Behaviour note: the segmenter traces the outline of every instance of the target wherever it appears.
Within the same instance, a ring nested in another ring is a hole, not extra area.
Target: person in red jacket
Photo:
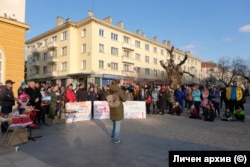
[[[65,100],[66,104],[68,102],[75,102],[76,98],[76,95],[73,90],[73,85],[71,84],[69,84],[65,93]]]

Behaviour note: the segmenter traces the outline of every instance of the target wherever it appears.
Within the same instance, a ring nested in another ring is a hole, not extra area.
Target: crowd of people
[[[170,85],[158,84],[145,84],[141,85],[137,83],[130,84],[126,83],[114,82],[111,86],[106,85],[101,88],[94,84],[92,84],[86,89],[84,84],[79,84],[74,90],[72,84],[70,84],[65,88],[56,84],[48,85],[42,82],[29,81],[28,83],[22,82],[17,92],[19,97],[25,97],[24,94],[27,95],[28,99],[27,105],[33,106],[38,111],[34,122],[40,126],[45,125],[53,125],[59,122],[63,112],[66,103],[71,102],[98,101],[105,101],[107,96],[108,95],[117,91],[117,87],[113,87],[117,84],[122,93],[120,97],[122,101],[145,101],[146,114],[158,114],[162,115],[167,114],[178,115],[178,116],[187,111],[190,113],[190,118],[196,118],[213,121],[216,116],[220,116],[224,120],[233,120],[238,119],[244,121],[245,117],[244,104],[246,101],[244,89],[238,86],[235,80],[233,84],[226,87],[220,88],[216,86],[200,85],[196,84],[190,85],[178,85],[174,87]],[[15,98],[13,93],[12,86],[15,82],[8,80],[0,88],[0,94],[1,116],[6,116],[11,113],[14,105],[17,101],[19,114],[23,113],[25,109],[18,101],[18,98]],[[117,115],[117,111],[110,111],[110,117],[113,122],[113,132],[110,138],[114,138],[119,144],[119,136],[115,135],[115,126],[120,128],[119,121],[123,119],[123,107],[121,107],[121,113]],[[1,131],[5,133],[7,125],[3,123],[1,125]],[[223,103],[226,109],[222,115],[221,111]],[[93,104],[91,114],[93,120]]]

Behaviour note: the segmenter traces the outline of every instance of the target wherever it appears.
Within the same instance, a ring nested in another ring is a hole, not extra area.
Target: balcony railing
[[[32,54],[39,53],[40,51],[40,49],[38,48],[32,48],[31,50]]]
[[[57,76],[57,71],[48,71],[47,74],[48,77],[53,77]]]
[[[57,57],[55,56],[51,56],[47,57],[47,62],[50,63],[56,63],[57,61]]]
[[[123,70],[122,72],[123,76],[128,77],[136,77],[137,75],[135,71],[131,71]]]
[[[40,62],[38,61],[34,61],[36,62],[32,62],[32,66],[40,66]]]
[[[51,43],[47,43],[47,48],[49,49],[53,49],[57,48],[57,44],[54,42],[49,42]]]
[[[127,43],[123,43],[122,46],[123,48],[133,51],[134,50],[134,46],[131,45]]]
[[[135,60],[131,58],[124,56],[122,58],[122,62],[131,64],[135,64],[134,63]]]

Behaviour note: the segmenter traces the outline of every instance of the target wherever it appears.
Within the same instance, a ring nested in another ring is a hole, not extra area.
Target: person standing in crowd
[[[244,105],[245,102],[246,104],[246,89],[244,85],[242,84],[241,83],[240,87],[242,90],[242,98],[239,102],[239,105],[242,110],[245,110]]]
[[[208,105],[210,96],[209,97],[210,93],[209,90],[207,86],[202,86],[200,87],[201,93],[201,105],[199,106],[201,106],[203,110],[203,114],[205,109],[206,110]]]
[[[152,97],[153,109],[153,114],[157,114],[157,110],[159,107],[159,92],[157,87],[154,87],[154,89],[152,93]]]
[[[73,90],[73,85],[71,84],[69,84],[66,91],[65,92],[64,97],[65,103],[69,103],[68,102],[72,103],[76,101],[76,95]]]
[[[113,79],[112,84],[110,87],[110,91],[111,95],[113,93],[118,95],[121,101],[119,106],[115,108],[111,108],[110,111],[110,118],[112,122],[112,130],[111,137],[112,141],[116,144],[121,142],[120,134],[121,122],[124,118],[124,111],[123,102],[127,101],[122,90],[120,86],[120,81],[118,80],[114,80]]]
[[[51,102],[51,99],[50,92],[47,91],[44,85],[43,84],[40,88],[40,92],[42,96],[41,109],[41,120],[43,125],[46,125],[45,118],[48,113],[49,109],[49,106]]]
[[[169,88],[167,92],[167,96],[168,106],[168,114],[174,114],[174,112],[173,107],[176,101],[175,102],[174,88],[171,86],[169,86]]]
[[[197,118],[201,119],[200,115],[200,111],[201,97],[201,92],[199,88],[199,86],[197,83],[195,86],[194,84],[192,95],[193,103],[195,108],[197,112]]]
[[[12,109],[15,104],[15,99],[14,94],[12,89],[15,82],[14,82],[11,80],[6,80],[5,85],[6,86],[1,86],[0,91],[0,98],[1,112],[1,116],[4,117],[8,117],[9,113],[13,112],[12,111]],[[1,125],[1,132],[4,133],[7,131],[9,124],[8,126],[8,122],[2,122]]]
[[[232,116],[234,111],[234,110],[238,109],[240,104],[239,104],[242,99],[243,95],[242,89],[241,88],[237,86],[237,81],[233,81],[233,85],[226,88],[226,98],[229,102],[229,110]]]
[[[147,95],[145,91],[145,88],[143,86],[140,88],[139,95],[139,101],[145,101],[147,97]]]
[[[188,110],[190,111],[190,109],[193,103],[192,94],[192,90],[190,86],[187,86],[186,88],[185,101],[187,109]]]
[[[42,96],[40,92],[40,88],[39,90],[36,86],[36,83],[33,81],[29,81],[28,84],[28,88],[25,89],[25,93],[27,93],[28,94],[30,98],[29,105],[34,107],[35,110],[37,110],[36,119],[35,117],[34,123],[39,124],[40,124],[40,116],[41,106],[41,102]]]
[[[184,104],[185,94],[181,87],[179,86],[181,85],[177,85],[177,87],[174,95],[175,97],[175,101],[178,102],[178,105],[175,106],[179,106],[178,107],[180,111],[180,114],[184,111],[185,107],[184,109]]]
[[[105,85],[104,87],[103,85],[103,88],[100,99],[102,101],[106,101],[107,99],[106,100],[107,95],[111,94],[110,93],[109,89],[109,85]]]
[[[76,101],[79,102],[87,101],[88,99],[88,94],[86,89],[85,89],[83,84],[79,84],[79,88],[76,92]]]
[[[25,82],[21,82],[21,84],[17,91],[18,96],[19,95],[23,93],[24,91],[25,93],[25,87],[26,89],[27,85]]]
[[[125,88],[125,93],[126,101],[133,101],[133,97],[134,99],[132,92],[131,93],[129,88]]]
[[[140,88],[139,84],[134,84],[133,93],[134,101],[139,101],[140,92]]]
[[[89,87],[88,94],[88,100],[91,101],[91,117],[93,120],[94,116],[94,101],[97,101],[98,99],[98,95],[96,90],[95,92],[94,85],[92,85]]]
[[[149,89],[147,86],[145,89],[145,95],[146,109],[146,113],[149,114],[150,114],[150,108],[152,100],[152,97],[149,91]]]
[[[225,108],[227,108],[226,104],[225,100],[226,102],[226,88],[224,87],[222,87],[218,90],[220,90],[220,109],[222,109],[223,105],[223,101],[225,105]]]
[[[212,102],[214,106],[215,112],[217,112],[217,113],[220,117],[220,92],[217,87],[218,86],[213,86],[213,88],[210,92],[210,96],[212,101],[210,102]]]
[[[21,98],[26,99],[26,97],[28,98],[28,96],[26,96],[27,94],[25,93],[25,87],[26,89],[27,85],[25,82],[21,82],[21,84],[17,91],[18,99],[23,99]],[[25,110],[24,106],[20,103],[18,101],[18,108],[19,114],[23,114],[23,113]],[[25,96],[24,94],[25,94],[26,94]]]
[[[53,125],[57,123],[58,123],[58,118],[60,107],[61,99],[62,99],[59,91],[59,87],[56,83],[54,86],[53,84],[52,90],[50,94],[51,94],[51,104],[49,106],[49,112],[48,117],[51,121],[50,120],[51,125]]]
[[[165,113],[165,111],[164,111],[166,107],[167,95],[167,90],[166,86],[161,86],[161,88],[159,94],[159,114],[164,115]]]

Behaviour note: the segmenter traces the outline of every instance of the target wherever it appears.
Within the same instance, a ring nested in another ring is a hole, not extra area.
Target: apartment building
[[[119,79],[125,82],[139,81],[144,79],[151,80],[158,80],[165,77],[165,72],[158,61],[162,60],[167,61],[169,58],[166,48],[170,49],[172,45],[170,41],[164,40],[162,43],[158,42],[158,38],[148,39],[145,34],[138,30],[135,33],[125,30],[122,22],[117,23],[117,25],[113,25],[111,17],[100,19],[94,17],[90,10],[86,19],[78,22],[74,22],[69,19],[64,20],[63,18],[57,16],[57,25],[56,27],[37,36],[27,41],[26,42],[28,50],[27,63],[27,80],[33,80],[46,81],[52,83],[57,83],[64,86],[70,83],[76,84],[81,83],[85,84],[94,83],[100,86],[108,84],[114,79]],[[198,79],[201,74],[201,61],[188,53],[189,57],[184,65],[182,69],[195,74]],[[183,60],[185,53],[178,49],[174,51],[175,64]]]

